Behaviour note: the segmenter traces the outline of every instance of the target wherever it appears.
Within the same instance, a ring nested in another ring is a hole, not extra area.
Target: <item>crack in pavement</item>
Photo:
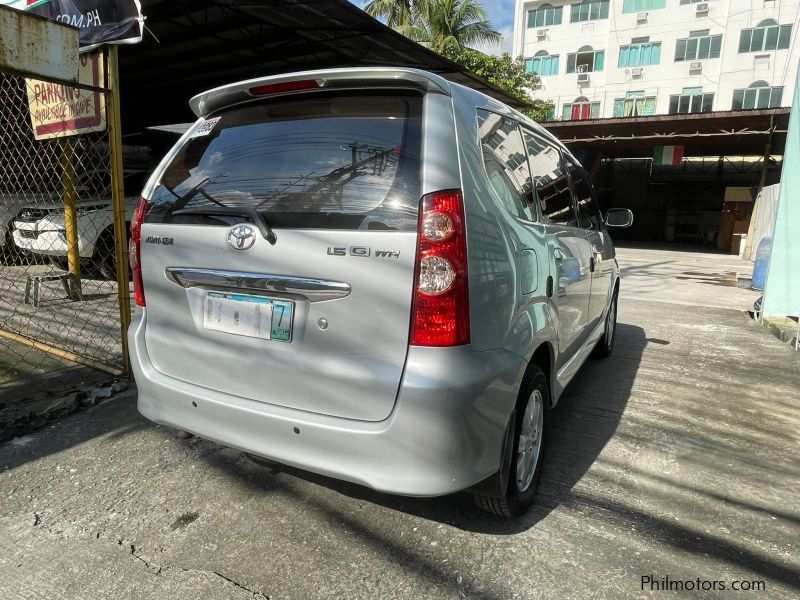
[[[260,600],[270,600],[270,598],[262,593],[251,589],[228,577],[219,572],[207,569],[192,569],[186,568],[176,565],[160,565],[149,561],[137,553],[135,544],[130,543],[130,555],[145,565],[147,571],[157,576],[168,570],[175,570],[186,573],[210,573],[228,582],[237,588],[250,594],[253,599]],[[120,546],[126,544],[127,540],[118,539],[117,542]]]
[[[112,541],[119,546],[127,546],[129,554],[146,568],[146,572],[159,577],[167,571],[175,571],[185,573],[201,573],[212,574],[248,594],[256,600],[270,600],[270,597],[256,590],[251,589],[217,571],[206,569],[199,569],[187,568],[177,565],[164,565],[149,561],[138,553],[135,543],[123,538],[114,538],[103,535],[98,531],[93,537],[83,538],[66,534],[62,531],[54,531],[49,524],[45,523],[43,519],[43,513],[35,512],[34,517],[33,527],[45,531],[52,536],[67,540],[77,540],[90,541],[95,540]]]
[[[252,594],[252,597],[258,600],[270,600],[269,597],[259,592],[250,589],[244,586],[220,573],[216,571],[210,571],[215,575],[231,583],[236,587]]]

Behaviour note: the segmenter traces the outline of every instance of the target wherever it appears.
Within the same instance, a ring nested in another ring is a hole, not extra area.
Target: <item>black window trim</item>
[[[595,207],[598,213],[598,227],[589,229],[577,225],[575,228],[582,231],[595,231],[600,232],[605,231],[604,221],[595,189],[588,172],[578,160],[574,156],[570,155],[568,159],[585,178],[588,184]],[[573,206],[576,218],[575,222],[580,224],[580,211],[577,202],[577,197],[572,176],[567,168],[566,171],[573,199]]]

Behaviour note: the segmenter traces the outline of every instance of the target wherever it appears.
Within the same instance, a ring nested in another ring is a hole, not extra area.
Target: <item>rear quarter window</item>
[[[317,93],[235,107],[210,116],[199,134],[195,134],[184,144],[164,172],[150,199],[149,222],[230,225],[242,218],[202,214],[203,208],[243,208],[259,210],[273,228],[356,229],[408,231],[416,229],[420,195],[421,95],[396,91],[383,93]],[[191,214],[178,214],[187,208]]]

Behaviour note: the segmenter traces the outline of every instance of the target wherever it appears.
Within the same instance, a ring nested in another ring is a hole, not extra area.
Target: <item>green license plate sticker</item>
[[[203,327],[207,329],[238,335],[276,341],[290,342],[292,338],[293,311],[294,303],[290,301],[246,294],[234,294],[218,292],[209,292],[205,299]]]

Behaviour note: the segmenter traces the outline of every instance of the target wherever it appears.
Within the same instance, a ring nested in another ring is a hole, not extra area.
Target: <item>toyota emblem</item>
[[[229,231],[227,238],[228,245],[233,249],[242,251],[250,249],[255,244],[256,234],[254,228],[249,225],[237,225]]]

